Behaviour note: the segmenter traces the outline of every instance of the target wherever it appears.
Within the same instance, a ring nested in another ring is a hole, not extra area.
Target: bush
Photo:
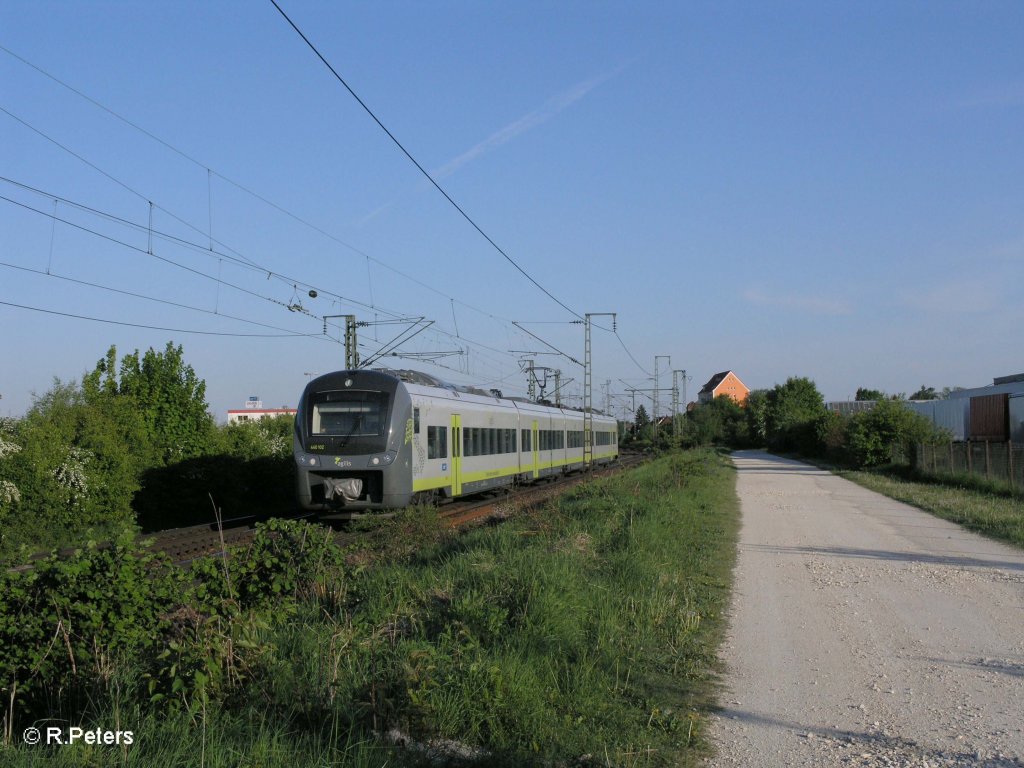
[[[157,646],[168,609],[181,597],[182,573],[167,567],[167,561],[122,542],[105,547],[89,546],[66,559],[51,558],[37,562],[31,570],[23,573],[6,572],[0,579],[0,691],[5,701],[14,701],[22,711],[49,710],[77,707],[108,683],[115,667],[143,650]]]
[[[704,447],[716,445],[722,445],[734,448],[746,447],[750,443],[748,421],[744,408],[728,397],[717,397],[709,403],[700,404],[680,419],[683,426],[681,443],[683,447]]]
[[[910,410],[901,400],[881,400],[871,410],[857,414],[850,418],[846,428],[845,450],[849,460],[855,467],[868,467],[891,463],[892,445],[900,443],[928,443],[943,439],[944,435],[936,429],[927,418]]]
[[[134,444],[140,434],[120,412],[89,401],[79,387],[57,381],[47,394],[39,398],[23,420],[5,425],[6,458],[0,459],[0,478],[7,490],[0,505],[0,520],[4,534],[0,557],[8,561],[20,547],[32,550],[80,544],[91,538],[112,538],[134,527],[134,515],[130,503],[137,486],[142,452]]]

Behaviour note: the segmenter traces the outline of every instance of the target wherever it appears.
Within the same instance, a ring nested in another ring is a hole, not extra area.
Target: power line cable
[[[118,120],[207,172],[208,176],[213,175],[288,217],[328,239],[425,289],[466,307],[485,316],[504,322],[511,322],[506,318],[502,318],[451,296],[394,267],[354,246],[243,184],[209,167],[208,165],[78,89],[0,44],[0,51],[4,52]]]
[[[41,137],[58,147],[141,199],[163,211],[176,220],[199,234],[207,236],[203,231],[166,209],[149,201],[147,197],[93,163],[83,156],[77,153],[11,112],[0,106],[0,112],[4,113]],[[211,255],[216,254],[233,260],[241,264],[267,273],[268,277],[274,277],[292,285],[302,284],[306,288],[315,288],[304,281],[293,281],[288,276],[282,275],[266,268],[250,259],[234,249],[218,240],[211,238],[211,242],[215,242],[235,254],[239,258],[234,258],[227,254],[210,250],[204,246],[189,242],[171,235],[163,235],[164,237],[178,242],[205,254]],[[173,264],[189,271],[193,271],[209,279],[218,280],[211,276],[176,263],[170,260],[157,256],[149,251],[137,248],[131,245],[63,219],[58,220],[93,234]],[[68,203],[85,210],[89,210],[112,220],[119,220],[137,229],[146,231],[153,234],[152,228],[129,222],[111,214],[98,211],[66,199]],[[331,295],[341,301],[357,306],[362,306],[371,309],[380,309],[326,290],[325,294]],[[229,283],[225,284],[277,304],[289,306],[278,301],[235,286]],[[4,178],[14,184],[47,196],[52,196],[35,188]],[[48,214],[7,198],[0,198],[34,211],[43,215]],[[403,313],[386,310],[381,310],[398,317]],[[481,311],[469,305],[465,305],[476,311]],[[493,318],[500,320],[492,315],[487,315]]]
[[[134,230],[213,258],[224,258],[243,268],[275,278],[292,287],[299,285],[306,289],[312,289],[354,306],[375,310],[398,317],[398,313],[380,307],[376,307],[305,282],[267,269],[247,259],[243,260],[228,253],[217,250],[121,217],[116,215],[17,181],[0,175],[0,181],[8,183],[46,198],[61,202],[69,206]],[[5,197],[0,198],[43,215],[52,215]],[[67,221],[52,214],[55,219],[100,236],[106,236],[95,231]],[[135,247],[115,239],[114,242],[131,247]],[[147,250],[138,249],[149,255],[156,255]],[[232,284],[217,279],[226,286]]]
[[[71,221],[40,210],[19,201],[0,195],[0,199],[45,217],[53,217],[62,223],[79,230],[166,263],[188,272],[263,300],[291,309],[292,306],[276,299],[255,292],[175,261],[167,257],[157,254]]]
[[[349,93],[420,172],[485,240],[518,271],[553,301],[574,316],[582,319],[581,315],[570,308],[546,289],[500,247],[466,212],[440,185],[433,177],[413,156],[348,84],[285,12],[275,0],[269,0],[293,29]]]
[[[639,370],[649,377],[654,375],[645,369],[635,358],[619,334],[617,330],[613,333],[629,357]]]
[[[14,303],[10,302],[0,301],[0,305],[5,306],[75,319],[122,326],[178,333],[213,336],[257,338],[293,338],[297,336],[316,337],[320,334],[298,334],[294,333],[274,334],[251,334],[172,328],[120,321],[81,315]]]
[[[212,237],[211,233],[204,231],[160,205],[154,203],[145,195],[101,168],[97,165],[5,108],[0,105],[0,111],[49,142],[56,146],[147,203],[151,210],[155,207],[183,225],[232,252],[237,258],[185,240],[162,232],[158,235],[194,249],[202,253],[215,254],[266,273],[270,277],[274,277],[294,285],[301,284],[305,287],[314,287],[303,281],[298,281],[265,268],[224,243]],[[86,95],[56,78],[0,45],[0,48],[73,92],[185,158],[228,182],[274,208],[319,232],[327,237],[417,284],[452,301],[456,301],[470,309],[500,322],[509,323],[509,320],[502,318],[447,295],[430,286],[359,250],[290,212],[251,190],[221,174],[215,172],[167,142],[123,117]],[[150,255],[179,267],[274,303],[291,308],[284,303],[222,281],[207,274],[197,271],[156,255],[150,252],[69,221],[55,217],[56,220],[137,251]],[[152,228],[129,222],[111,214],[101,212],[70,200],[64,200],[69,204],[113,220],[118,220],[129,226],[155,234]],[[470,344],[502,354],[499,350],[438,328],[437,331],[454,339],[458,338]],[[324,293],[344,302],[373,309],[380,309],[325,290]],[[34,211],[43,215],[47,214],[8,198],[0,198]],[[48,193],[44,193],[31,187],[8,179],[12,183],[51,197]],[[401,314],[393,311],[382,310],[397,317]]]
[[[0,175],[0,181],[4,181],[42,196],[63,202],[67,205],[138,231],[144,232],[205,255],[221,256],[237,263],[241,266],[262,273],[266,271],[261,267],[238,261],[228,254],[210,250],[206,247],[148,227],[69,199],[58,196]],[[77,223],[4,196],[0,195],[0,199],[12,204],[126,248],[154,258],[217,283],[280,306],[290,308],[289,304],[247,289],[225,280],[187,266],[165,257]],[[351,305],[378,310],[397,318],[401,317],[400,313],[380,307],[370,307],[361,302],[299,281],[305,287],[312,287]],[[466,337],[455,335],[437,326],[435,332],[504,356],[503,351]],[[268,276],[285,277],[276,273],[267,272]]]
[[[75,223],[41,210],[32,207],[18,201],[13,200],[0,195],[0,200],[8,202],[43,216],[48,217],[66,224],[72,227],[93,235],[142,254],[147,255],[172,265],[206,278],[220,284],[253,296],[287,308],[292,308],[289,304],[277,300],[249,290],[222,279],[180,264],[171,259],[159,255],[91,229],[80,224]],[[501,350],[498,350],[476,341],[462,337],[461,341],[498,354],[503,354]],[[436,331],[453,339],[457,337],[438,327]],[[153,298],[125,291],[118,291],[123,293],[141,298]],[[200,252],[205,253],[207,249],[190,244],[185,241],[187,245],[191,245],[197,248]],[[38,270],[32,270],[14,265],[9,265],[15,268],[34,272]],[[107,215],[102,212],[94,209],[87,209],[92,212],[96,212],[99,215]],[[129,226],[139,227],[142,225],[136,225],[121,219]],[[218,312],[211,313],[227,317],[231,317]],[[83,284],[92,285],[81,281],[76,281]],[[245,322],[243,318],[232,318],[241,320]],[[72,278],[61,278],[71,280],[75,282]],[[157,299],[151,299],[155,301],[164,301]],[[276,328],[276,326],[268,326],[266,327]],[[103,288],[103,286],[94,285],[97,287]],[[117,291],[119,289],[107,289]],[[397,322],[397,320],[385,322]],[[174,302],[166,302],[168,303],[175,304]],[[198,310],[201,311],[210,311],[208,310]]]
[[[178,308],[207,314],[274,330],[282,331],[288,334],[304,337],[310,335],[257,321],[203,308],[146,295],[97,283],[86,281],[55,273],[51,271],[43,271],[20,265],[0,261],[0,267],[21,271],[96,289],[102,290]]]

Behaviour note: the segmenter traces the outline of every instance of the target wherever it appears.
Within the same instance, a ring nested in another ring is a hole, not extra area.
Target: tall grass
[[[131,728],[137,741],[130,749],[0,747],[0,762],[11,765],[282,766],[388,766],[425,764],[631,766],[691,765],[705,752],[702,717],[712,698],[716,656],[731,573],[738,514],[731,466],[715,453],[702,451],[671,455],[611,479],[593,481],[535,513],[460,535],[445,532],[429,513],[417,512],[395,522],[387,553],[351,550],[343,585],[318,579],[299,595],[250,612],[240,633],[228,628],[223,634],[253,646],[234,649],[246,663],[232,684],[194,707],[162,710],[142,696],[100,702],[81,717],[95,726]]]

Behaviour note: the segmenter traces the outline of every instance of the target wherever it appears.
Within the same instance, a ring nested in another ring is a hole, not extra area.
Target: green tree
[[[150,348],[141,359],[138,350],[121,360],[119,378],[115,376],[116,364],[116,348],[112,347],[88,377],[87,390],[98,397],[117,398],[122,406],[134,409],[136,419],[142,424],[157,463],[168,464],[202,455],[210,448],[214,433],[214,423],[205,398],[205,381],[198,377],[192,367],[184,362],[182,347],[169,342],[162,353]]]
[[[885,400],[887,397],[885,393],[880,390],[862,388],[858,388],[855,395],[855,401],[878,401]]]
[[[692,447],[697,446],[722,445],[734,448],[743,447],[749,443],[749,429],[744,408],[739,405],[730,397],[718,397],[709,402],[698,405],[688,416],[686,430],[684,434],[685,444]]]
[[[641,404],[636,411],[634,425],[637,436],[640,437],[647,427],[651,424],[651,420],[643,404]]]
[[[768,441],[768,390],[752,390],[748,395],[745,405],[745,411],[748,427],[748,440],[754,445],[766,445]]]
[[[790,377],[784,384],[775,386],[767,395],[766,429],[769,447],[784,451],[795,451],[809,455],[815,455],[820,450],[816,430],[816,423],[825,411],[823,398],[812,380],[802,377]]]
[[[936,391],[934,387],[929,387],[922,385],[918,390],[909,396],[909,400],[934,400],[939,399],[939,395]]]

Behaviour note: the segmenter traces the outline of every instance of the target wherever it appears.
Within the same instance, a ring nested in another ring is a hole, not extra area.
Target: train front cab
[[[395,508],[408,505],[412,497],[412,425],[411,401],[405,388],[397,378],[376,371],[341,371],[316,378],[305,388],[296,418],[295,451],[298,502],[303,508],[321,511],[322,515],[344,517],[358,511]]]

